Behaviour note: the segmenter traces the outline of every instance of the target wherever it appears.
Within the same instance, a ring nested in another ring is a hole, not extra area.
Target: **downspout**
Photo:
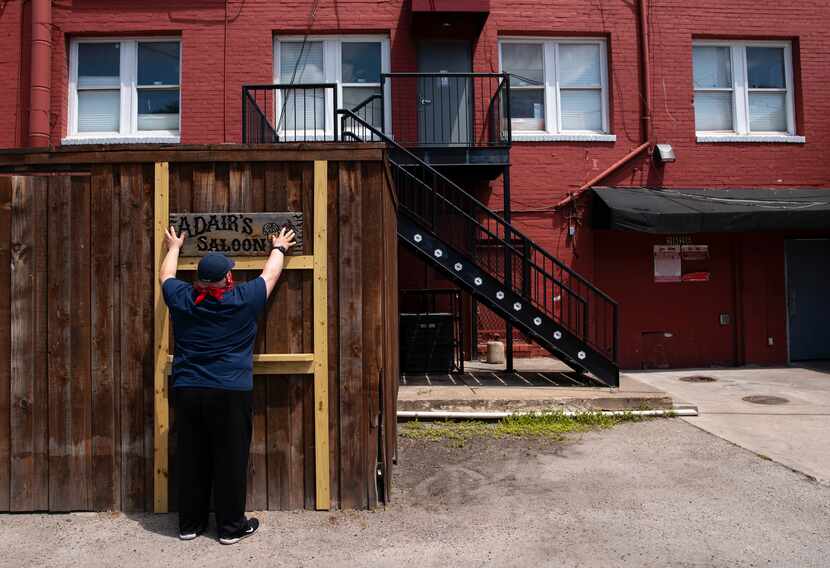
[[[575,191],[570,193],[554,205],[554,209],[558,209],[578,198],[592,187],[629,162],[651,146],[653,142],[652,129],[651,103],[652,99],[649,36],[649,23],[648,0],[639,0],[639,29],[641,53],[642,99],[643,103],[642,116],[642,144],[614,163],[605,170],[581,186]]]
[[[31,48],[29,133],[28,142],[30,147],[48,147],[50,140],[51,68],[51,31],[52,23],[51,0],[31,0]]]

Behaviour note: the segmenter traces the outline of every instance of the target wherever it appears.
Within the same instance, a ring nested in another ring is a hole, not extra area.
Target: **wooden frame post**
[[[154,338],[155,355],[154,364],[154,509],[157,513],[168,512],[168,474],[169,399],[168,386],[169,324],[168,312],[163,299],[158,275],[165,253],[163,233],[169,221],[169,164],[165,162],[155,163],[154,214]]]
[[[295,374],[313,374],[314,392],[315,475],[316,508],[322,511],[331,509],[330,493],[329,424],[328,389],[329,372],[328,357],[328,302],[327,253],[328,161],[314,161],[314,255],[287,257],[284,269],[313,270],[313,309],[314,353],[270,354],[254,354],[254,374],[280,375]],[[169,352],[170,333],[168,311],[162,297],[158,275],[164,255],[164,231],[169,221],[169,166],[167,162],[155,163],[154,218],[154,251],[155,255],[154,296],[155,311],[154,326],[154,395],[155,407],[154,456],[154,512],[161,513],[168,512],[168,471],[169,402],[168,381],[172,357]],[[266,258],[242,257],[234,260],[238,269],[262,269]],[[199,260],[195,258],[179,258],[178,270],[195,270]]]
[[[328,356],[327,236],[327,203],[328,165],[326,161],[314,161],[314,258],[313,281],[314,355],[315,454],[316,472],[316,509],[321,510],[330,510],[330,485],[328,383],[329,379]]]

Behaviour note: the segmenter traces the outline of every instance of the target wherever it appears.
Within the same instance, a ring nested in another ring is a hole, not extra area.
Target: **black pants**
[[[191,533],[207,526],[210,509],[211,486],[213,488],[218,537],[232,534],[243,528],[247,520],[245,516],[247,471],[252,429],[252,391],[240,391],[193,388],[175,388],[175,399],[176,459],[178,478],[179,506],[179,527],[181,533]]]

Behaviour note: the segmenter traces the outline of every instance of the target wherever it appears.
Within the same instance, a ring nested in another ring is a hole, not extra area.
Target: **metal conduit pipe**
[[[539,411],[520,411],[514,412],[496,411],[397,411],[397,419],[414,419],[437,420],[451,419],[472,420],[497,420],[513,416],[539,414]],[[681,407],[676,409],[656,410],[608,411],[600,411],[601,415],[614,416],[673,417],[692,417],[700,415],[696,407]],[[562,411],[563,416],[577,416],[591,411]]]
[[[639,29],[641,52],[642,102],[642,132],[643,144],[633,150],[576,190],[565,197],[554,205],[554,209],[558,209],[579,197],[593,186],[652,146],[653,139],[652,116],[651,117],[652,99],[649,36],[649,23],[648,0],[639,0]]]
[[[31,53],[30,76],[30,99],[28,144],[32,147],[49,147],[50,135],[51,69],[51,41],[52,11],[51,0],[31,0]]]

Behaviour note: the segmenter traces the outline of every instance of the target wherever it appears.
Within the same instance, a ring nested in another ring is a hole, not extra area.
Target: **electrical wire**
[[[288,83],[289,87],[294,85],[296,80],[298,70],[302,61],[306,47],[308,44],[308,38],[312,30],[314,22],[315,22],[320,1],[314,0],[309,12],[309,20],[301,43],[300,52],[292,71],[291,77]],[[288,96],[283,96],[282,104],[279,115],[275,118],[277,127],[282,122],[287,106],[288,100]],[[296,103],[296,95],[295,100]]]

